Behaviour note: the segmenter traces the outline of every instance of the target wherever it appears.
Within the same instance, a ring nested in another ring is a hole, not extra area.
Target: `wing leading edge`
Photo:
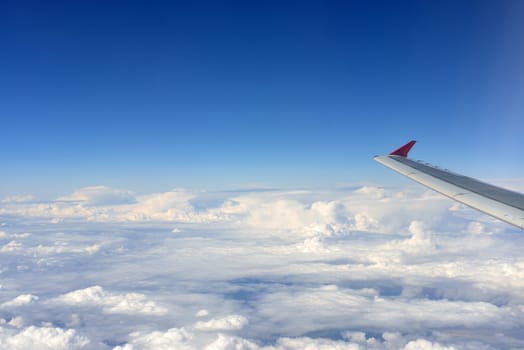
[[[387,155],[379,156],[375,156],[374,160],[409,178],[450,198],[506,222],[524,230],[524,195],[519,193],[488,184],[472,178],[458,174],[418,161],[413,160],[407,157],[410,150],[417,141],[410,141],[410,142]]]

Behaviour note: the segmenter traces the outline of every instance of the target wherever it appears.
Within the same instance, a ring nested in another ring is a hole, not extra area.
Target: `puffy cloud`
[[[219,334],[216,340],[206,346],[203,350],[257,350],[262,349],[257,344],[253,342],[239,337],[235,337],[222,334]]]
[[[70,195],[61,197],[55,201],[36,203],[5,203],[0,209],[0,214],[15,215],[29,217],[49,218],[53,223],[58,223],[65,219],[85,219],[89,221],[105,222],[110,221],[167,221],[190,222],[210,222],[224,219],[226,216],[219,212],[211,210],[200,212],[195,211],[190,201],[197,195],[193,191],[177,190],[140,196],[135,196],[131,191],[115,189],[103,186],[93,186],[84,188],[76,191]]]
[[[157,331],[145,334],[135,333],[130,334],[130,341],[124,345],[117,346],[112,350],[150,350],[157,349],[162,350],[189,349],[194,350],[198,349],[211,350],[367,350],[391,350],[395,349],[404,350],[420,349],[425,350],[440,350],[473,349],[476,344],[462,344],[458,347],[452,346],[446,346],[420,338],[413,340],[398,333],[384,333],[380,338],[368,337],[363,332],[344,332],[344,340],[336,340],[323,338],[301,337],[283,337],[276,339],[273,345],[263,345],[242,337],[219,333],[211,340],[198,333],[190,332],[183,328],[173,328],[163,332]]]
[[[157,331],[146,334],[134,333],[131,334],[131,339],[125,346],[116,346],[113,350],[193,350],[197,348],[193,345],[192,346],[193,335],[183,329],[172,328],[164,332]]]
[[[259,229],[297,229],[307,225],[313,221],[312,217],[308,215],[309,211],[305,205],[295,200],[289,200],[280,199],[270,202],[260,202],[250,210],[246,222],[250,225]]]
[[[30,326],[17,332],[14,332],[5,328],[0,327],[0,348],[15,350],[54,350],[81,349],[90,343],[86,337],[78,335],[75,330],[71,329],[66,330],[59,328]]]
[[[197,317],[204,317],[209,315],[209,311],[205,309],[202,309],[198,311],[195,315]]]
[[[404,350],[455,350],[456,348],[452,346],[451,347],[445,346],[443,346],[437,343],[433,343],[428,341],[424,339],[418,339],[414,341],[410,341],[403,349]]]
[[[0,306],[2,308],[12,308],[27,305],[32,303],[38,300],[38,296],[33,295],[29,294],[22,294],[11,300],[7,302],[2,303]]]
[[[167,192],[153,194],[139,197],[136,204],[125,208],[126,212],[122,213],[119,217],[127,220],[136,221],[151,220],[188,222],[189,221],[202,221],[194,211],[192,206],[190,200],[194,198],[195,194],[189,191],[183,190],[175,190]]]
[[[315,253],[319,254],[324,253],[329,253],[330,249],[324,244],[323,243],[321,237],[312,237],[306,239],[301,243],[297,244],[297,249],[305,253]]]
[[[241,315],[230,315],[225,317],[216,319],[212,319],[208,321],[200,321],[194,324],[194,328],[198,330],[205,331],[228,330],[238,330],[244,328],[248,323],[248,319]]]
[[[450,222],[448,209],[451,205],[450,200],[438,195],[427,195],[422,191],[403,191],[366,186],[357,190],[324,192],[302,191],[248,192],[235,193],[227,192],[217,194],[211,203],[222,203],[218,205],[202,206],[208,193],[204,192],[179,189],[167,192],[138,196],[127,190],[115,189],[103,186],[93,186],[80,189],[67,196],[61,197],[58,201],[34,203],[5,203],[0,209],[0,214],[47,218],[53,222],[57,223],[65,219],[83,219],[100,222],[115,221],[171,221],[185,223],[235,223],[262,232],[276,231],[309,235],[316,234],[330,235],[334,233],[347,232],[352,230],[391,233],[406,229],[413,220],[422,220],[428,227]],[[199,204],[197,209],[193,203]]]
[[[13,317],[7,324],[16,328],[21,328],[24,324],[24,318],[21,316],[15,316],[17,317]]]
[[[392,240],[381,246],[378,250],[379,254],[374,254],[370,255],[371,260],[378,263],[389,262],[399,262],[403,259],[408,259],[414,257],[427,257],[438,253],[438,248],[432,237],[431,233],[427,231],[422,223],[418,221],[414,221],[409,224],[408,230],[411,234],[411,237],[399,240]]]
[[[64,294],[52,300],[52,302],[61,304],[83,306],[98,306],[102,307],[104,312],[108,313],[123,314],[140,314],[163,315],[167,313],[167,308],[158,305],[153,301],[147,300],[145,295],[137,293],[130,293],[118,294],[105,291],[101,286],[94,286],[87,288],[74,291]]]

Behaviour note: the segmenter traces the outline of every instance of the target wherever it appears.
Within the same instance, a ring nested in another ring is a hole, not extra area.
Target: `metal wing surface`
[[[509,190],[480,181],[473,178],[451,172],[420,161],[416,161],[406,157],[416,141],[411,141],[388,155],[375,156],[374,160],[409,178],[450,198],[522,229],[524,229],[524,195],[520,193]]]

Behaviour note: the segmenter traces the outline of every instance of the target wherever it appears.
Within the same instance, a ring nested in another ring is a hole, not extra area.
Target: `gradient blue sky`
[[[76,188],[100,184],[143,192],[182,187],[215,189],[248,186],[327,187],[353,183],[391,183],[401,178],[372,161],[372,155],[388,151],[413,138],[420,142],[411,153],[415,157],[483,178],[515,178],[524,175],[524,20],[524,1],[463,1],[209,1],[182,2],[144,1],[3,1],[0,5],[0,117],[2,121],[0,195],[30,193],[45,196],[67,193]]]

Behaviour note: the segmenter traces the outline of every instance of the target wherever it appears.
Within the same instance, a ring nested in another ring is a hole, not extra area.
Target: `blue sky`
[[[415,157],[483,178],[520,178],[523,172],[524,80],[523,2],[474,1],[371,1],[349,2],[292,1],[212,2],[67,1],[51,3],[7,1],[0,4],[0,117],[2,121],[0,195],[30,193],[45,196],[67,193],[76,188],[100,184],[143,192],[180,187],[217,189],[250,186],[298,187],[305,186],[327,187],[351,183],[391,183],[400,179],[372,161],[372,155],[390,150],[413,138],[420,142],[411,153]]]

